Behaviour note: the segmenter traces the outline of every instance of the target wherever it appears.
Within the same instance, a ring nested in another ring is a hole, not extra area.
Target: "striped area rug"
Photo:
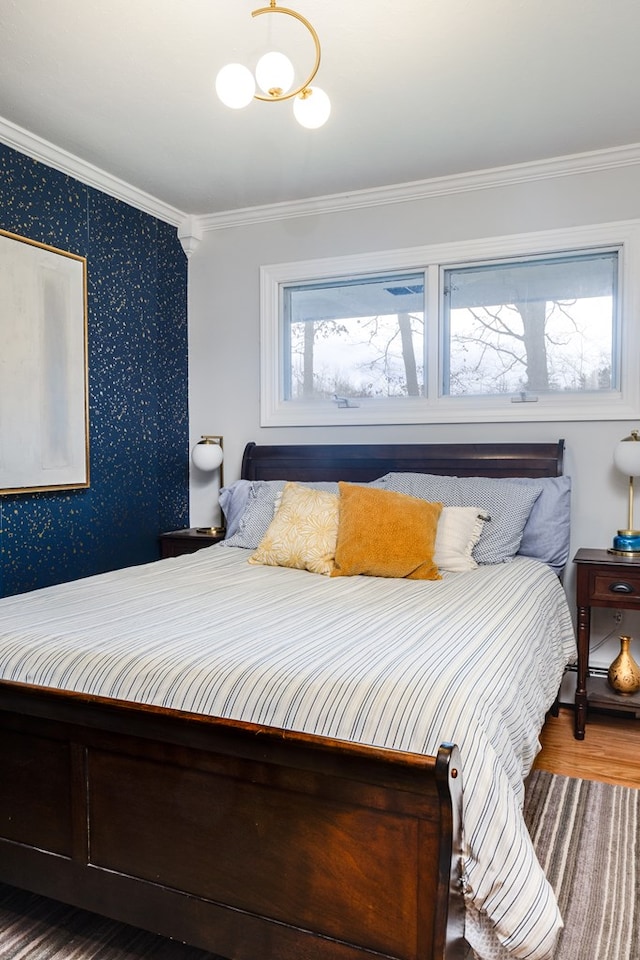
[[[565,922],[554,960],[640,960],[640,867],[639,858],[640,791],[534,771],[527,782],[525,817],[540,861],[556,892]],[[212,955],[55,902],[0,885],[0,960],[220,960]]]
[[[222,960],[210,953],[139,930],[63,904],[0,884],[0,960]]]
[[[527,782],[525,817],[540,862],[556,893],[565,925],[558,942],[554,960],[640,960],[640,865],[638,861],[640,841],[640,790],[559,776],[542,771],[534,771]]]

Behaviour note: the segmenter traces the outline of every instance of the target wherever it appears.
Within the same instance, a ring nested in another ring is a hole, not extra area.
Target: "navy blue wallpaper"
[[[8,595],[158,558],[157,534],[188,525],[188,451],[187,262],[176,234],[176,228],[0,144],[0,228],[87,257],[88,291],[90,486],[87,490],[0,496],[0,595]]]

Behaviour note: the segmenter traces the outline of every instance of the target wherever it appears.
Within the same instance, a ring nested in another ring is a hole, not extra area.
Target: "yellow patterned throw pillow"
[[[365,487],[339,482],[340,511],[334,570],[330,576],[349,576],[360,575],[414,579],[441,580],[438,568],[434,561],[434,549],[439,516],[442,510],[442,503],[433,503],[401,493],[372,487]]]
[[[257,549],[249,559],[249,563],[303,569],[317,574],[330,575],[333,569],[338,527],[338,509],[339,499],[336,494],[307,487],[291,482],[285,485],[277,511]]]

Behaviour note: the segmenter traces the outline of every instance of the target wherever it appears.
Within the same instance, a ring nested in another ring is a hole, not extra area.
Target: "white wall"
[[[566,438],[565,472],[573,476],[573,516],[572,555],[579,546],[608,547],[617,528],[625,525],[627,483],[612,467],[613,446],[638,423],[623,422],[535,423],[292,428],[261,428],[259,410],[259,267],[264,264],[306,259],[627,219],[640,218],[640,165],[634,164],[567,175],[549,176],[498,186],[463,191],[412,201],[208,230],[189,264],[190,420],[193,441],[206,432],[224,435],[226,483],[238,477],[245,442],[425,442],[547,440]],[[211,523],[210,486],[192,481],[191,524]],[[571,599],[575,588],[571,564],[564,582]],[[602,632],[608,630],[611,617],[601,615],[594,625]],[[602,658],[606,664],[613,658],[606,651]]]

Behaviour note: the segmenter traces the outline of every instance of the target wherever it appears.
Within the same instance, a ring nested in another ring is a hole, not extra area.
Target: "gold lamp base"
[[[225,535],[225,527],[204,527],[202,528],[197,528],[197,533],[220,537]]]

